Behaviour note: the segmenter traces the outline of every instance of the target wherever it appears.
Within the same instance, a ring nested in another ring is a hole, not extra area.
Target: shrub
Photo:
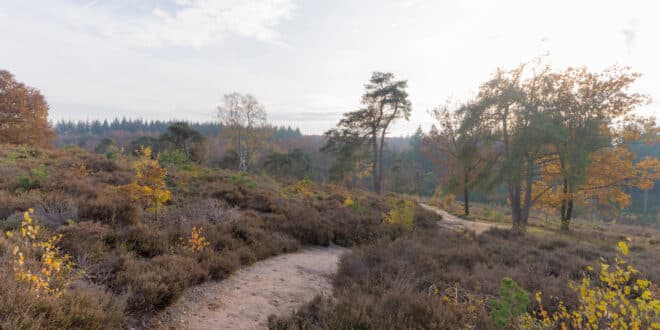
[[[108,224],[130,225],[139,222],[140,211],[127,195],[121,193],[115,189],[108,189],[104,191],[100,191],[97,197],[90,199],[78,201],[78,217],[82,220],[90,220],[97,221]]]
[[[119,329],[124,327],[126,323],[123,301],[117,299],[110,293],[100,288],[82,283],[77,283],[68,290],[60,297],[48,295],[39,295],[34,291],[12,280],[8,272],[0,270],[0,291],[2,295],[0,302],[0,328],[5,329]]]
[[[517,283],[510,278],[506,277],[500,281],[500,286],[499,297],[490,301],[490,315],[496,328],[501,329],[514,322],[519,317],[527,312],[527,309],[530,303],[529,293],[523,289],[519,287]]]
[[[16,279],[39,293],[60,296],[73,278],[73,264],[67,254],[62,254],[58,246],[61,236],[55,235],[47,239],[42,239],[43,234],[39,225],[32,217],[32,209],[23,215],[24,219],[21,224],[20,237],[14,237],[14,232],[6,232],[7,237],[13,241],[14,245],[12,250],[14,275]]]
[[[249,189],[254,189],[258,188],[256,183],[250,175],[246,172],[241,172],[238,174],[230,176],[230,181],[232,184],[248,188]]]
[[[383,218],[386,222],[394,224],[400,225],[407,230],[412,230],[414,226],[414,222],[415,208],[413,202],[409,200],[395,199],[391,201],[391,209],[387,213],[383,214]]]
[[[41,223],[52,228],[58,227],[74,220],[78,219],[78,211],[77,207],[73,201],[59,194],[50,194],[45,196],[43,202],[34,208],[34,213]]]
[[[240,261],[238,255],[234,253],[229,252],[220,254],[207,253],[202,258],[201,265],[208,273],[210,278],[214,280],[221,280],[228,277],[240,267]]]
[[[167,242],[161,232],[145,224],[136,224],[125,229],[120,232],[120,238],[127,249],[127,250],[135,252],[139,256],[147,258],[151,258],[166,252],[168,247]]]
[[[166,307],[182,294],[185,288],[203,281],[207,275],[203,268],[193,258],[180,255],[161,255],[150,260],[140,259],[130,259],[125,262],[121,271],[118,275],[117,281],[123,287],[128,288],[127,308],[131,312],[149,313]]]
[[[40,187],[41,183],[48,175],[45,165],[42,164],[37,167],[30,170],[27,174],[23,174],[17,177],[17,189],[19,192],[23,192],[31,190]]]
[[[559,325],[563,328],[570,327],[584,329],[625,329],[629,328],[636,329],[660,328],[660,298],[657,293],[653,294],[653,286],[651,282],[641,276],[640,271],[628,264],[624,257],[628,255],[629,247],[625,242],[619,242],[618,246],[620,254],[612,264],[601,263],[599,272],[596,277],[588,275],[593,269],[590,265],[584,276],[578,284],[571,282],[568,286],[578,294],[579,305],[572,310],[567,309],[560,300],[560,311],[550,315],[543,309],[541,292],[537,292],[536,299],[540,307],[540,317],[545,326],[552,326]]]

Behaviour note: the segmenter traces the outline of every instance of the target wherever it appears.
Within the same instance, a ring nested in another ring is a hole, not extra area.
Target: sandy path
[[[261,261],[240,270],[225,280],[218,282],[210,282],[188,289],[178,301],[166,310],[155,320],[156,328],[175,329],[262,329],[267,328],[267,319],[270,314],[282,315],[290,313],[296,308],[311,300],[318,294],[332,294],[332,285],[329,277],[336,272],[340,255],[348,250],[338,247],[310,248],[297,253],[286,254]]]
[[[419,205],[423,208],[430,211],[435,212],[443,217],[443,221],[437,222],[440,226],[456,230],[462,229],[467,230],[473,231],[478,235],[489,229],[493,227],[504,228],[509,228],[508,226],[497,224],[482,222],[465,220],[450,214],[447,212],[439,208],[421,203]]]

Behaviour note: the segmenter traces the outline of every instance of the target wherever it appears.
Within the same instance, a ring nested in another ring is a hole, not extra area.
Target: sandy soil
[[[436,213],[442,216],[443,220],[438,222],[438,225],[444,227],[456,230],[467,230],[474,231],[478,235],[489,229],[493,227],[505,228],[509,228],[508,226],[497,224],[473,221],[465,220],[450,214],[442,209],[432,206],[420,203],[420,206],[425,209]]]
[[[297,253],[286,254],[255,263],[254,265],[240,270],[224,281],[207,283],[188,289],[178,301],[159,315],[153,322],[155,328],[168,329],[267,329],[267,319],[270,314],[282,315],[290,313],[296,308],[310,301],[318,294],[332,295],[332,285],[329,277],[336,272],[340,255],[348,250],[338,247],[310,248]]]

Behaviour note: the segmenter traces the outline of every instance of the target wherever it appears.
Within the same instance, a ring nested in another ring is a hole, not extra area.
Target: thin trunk
[[[383,167],[383,155],[384,145],[385,133],[386,129],[383,129],[383,131],[381,135],[378,158],[379,156],[378,165],[378,194],[382,193],[381,192],[382,183]]]
[[[464,187],[463,191],[464,197],[464,213],[467,217],[470,213],[469,208],[469,191],[468,187],[469,177],[469,173],[466,169],[464,172],[464,184],[463,182]]]
[[[380,188],[378,182],[378,157],[377,134],[375,130],[372,130],[372,146],[373,150],[372,171],[372,177],[374,189],[375,194],[380,194]]]
[[[648,189],[643,191],[643,214],[646,215],[647,213],[648,195],[649,195],[648,192],[649,192]]]
[[[508,195],[510,203],[512,224],[512,231],[519,233],[524,232],[521,226],[521,208],[520,201],[521,187],[518,179],[515,183],[510,179],[508,183]],[[509,110],[508,106],[504,106],[504,113],[502,119],[502,131],[504,147],[504,154],[507,161],[510,160],[510,144],[508,132],[508,116]]]
[[[512,184],[510,191],[510,199],[511,207],[512,215],[511,213],[512,221],[512,230],[516,233],[520,234],[524,233],[524,229],[522,224],[521,213],[521,188],[519,183],[517,184]]]
[[[532,197],[533,193],[532,189],[533,185],[533,176],[534,164],[530,157],[527,160],[527,166],[525,186],[525,196],[522,207],[521,212],[521,225],[522,233],[526,232],[526,228],[528,223],[529,215],[532,205]]]
[[[573,200],[571,196],[570,198],[569,191],[570,191],[568,181],[564,178],[563,185],[563,195],[561,205],[561,212],[560,216],[561,220],[561,230],[567,232],[569,231],[570,222],[572,218],[573,204]]]

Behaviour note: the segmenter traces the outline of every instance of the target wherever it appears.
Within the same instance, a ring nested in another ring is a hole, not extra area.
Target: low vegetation
[[[283,186],[265,177],[258,177],[245,173],[194,166],[179,169],[173,166],[161,167],[147,148],[137,156],[119,156],[113,160],[74,148],[53,150],[24,147],[1,146],[0,157],[0,225],[4,234],[0,241],[0,287],[0,328],[115,328],[145,325],[149,316],[172,303],[187,287],[209,280],[219,280],[227,277],[241,266],[275,255],[296,250],[306,245],[330,245],[352,246],[382,239],[391,240],[411,229],[409,225],[382,220],[392,206],[390,202],[367,192],[350,192],[331,186],[320,186],[308,180]],[[26,190],[22,185],[22,175],[34,177],[39,183]]]
[[[518,236],[508,230],[492,229],[477,237],[470,233],[462,233],[441,229],[419,232],[391,241],[382,241],[355,249],[341,260],[339,271],[335,279],[336,297],[319,297],[290,316],[270,319],[271,329],[335,329],[339,328],[382,329],[394,329],[404,325],[411,328],[436,329],[460,329],[517,328],[538,329],[560,327],[563,319],[571,317],[573,312],[588,311],[593,301],[593,296],[603,298],[598,284],[589,285],[585,278],[599,279],[599,274],[592,265],[603,263],[615,264],[604,281],[628,266],[618,261],[615,244],[600,247],[557,237]],[[656,263],[657,250],[644,244],[633,243],[630,248],[637,271],[631,271],[625,282],[636,283],[640,273],[648,276],[649,283],[643,280],[649,300],[637,306],[645,311],[648,320],[658,322],[660,315],[657,289],[648,289],[651,283],[658,283],[660,271]],[[583,316],[584,323],[565,322],[569,328],[585,328],[589,317]],[[629,296],[633,303],[638,295],[630,291]],[[542,293],[542,299],[534,299]]]

